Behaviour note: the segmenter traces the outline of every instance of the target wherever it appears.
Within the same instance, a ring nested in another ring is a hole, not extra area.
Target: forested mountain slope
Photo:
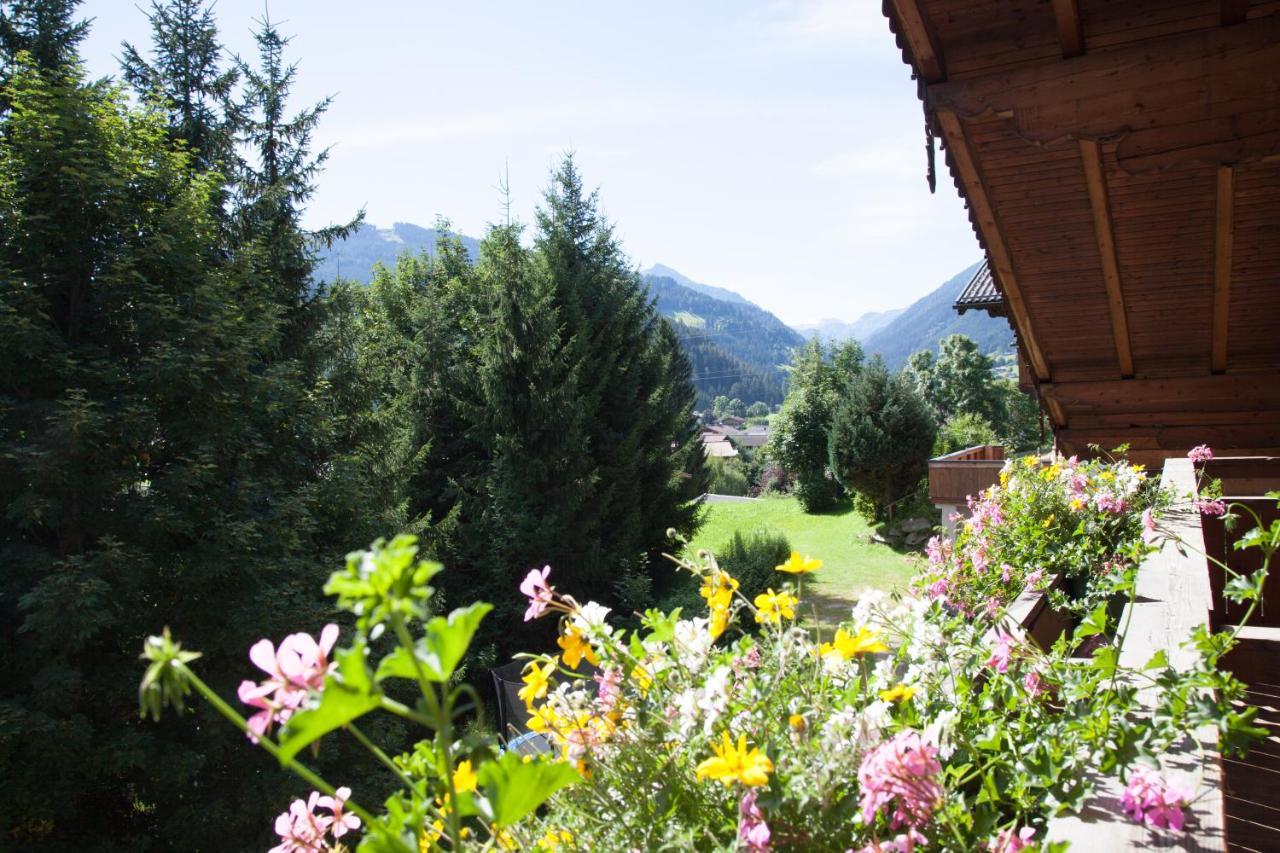
[[[970,310],[962,316],[951,306],[979,266],[975,263],[948,280],[935,290],[911,305],[888,324],[862,342],[866,353],[880,353],[890,370],[900,368],[912,353],[924,349],[937,350],[939,341],[953,334],[963,334],[973,339],[984,354],[1003,354],[1013,352],[1014,335],[1006,319],[991,317],[984,312]]]
[[[381,228],[366,222],[348,238],[334,243],[332,247],[320,253],[321,261],[314,274],[314,280],[331,282],[339,277],[360,281],[367,284],[371,279],[373,266],[379,262],[391,267],[401,253],[408,252],[416,255],[424,251],[432,254],[442,232],[408,223],[395,223],[389,228]],[[459,236],[473,261],[478,257],[479,242],[471,237]]]

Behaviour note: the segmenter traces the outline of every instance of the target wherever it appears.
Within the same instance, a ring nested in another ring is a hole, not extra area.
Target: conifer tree
[[[873,502],[879,515],[892,521],[895,503],[913,491],[927,470],[927,461],[934,443],[937,426],[932,414],[909,380],[901,374],[891,377],[878,355],[848,384],[833,417],[829,443],[829,462],[832,472],[846,489],[861,493]]]

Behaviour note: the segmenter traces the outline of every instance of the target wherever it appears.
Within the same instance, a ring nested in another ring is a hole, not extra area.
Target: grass
[[[761,527],[772,528],[785,534],[794,550],[823,560],[823,568],[805,578],[805,609],[811,604],[817,607],[820,622],[831,623],[847,618],[849,606],[863,589],[870,587],[886,590],[903,589],[916,570],[908,556],[885,544],[870,542],[871,528],[847,501],[824,513],[805,514],[794,497],[770,497],[751,502],[707,504],[705,523],[690,544],[690,548],[716,551],[738,530],[745,532]]]

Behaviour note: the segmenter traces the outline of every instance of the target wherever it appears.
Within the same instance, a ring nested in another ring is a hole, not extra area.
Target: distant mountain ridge
[[[761,401],[772,404],[780,403],[785,395],[787,374],[784,367],[790,363],[792,352],[804,343],[804,337],[769,312],[738,296],[731,300],[716,294],[732,292],[704,285],[696,289],[683,283],[688,278],[645,274],[644,279],[655,299],[659,311],[671,321],[692,364],[694,381],[699,393],[699,406],[705,406],[719,394],[749,402]]]
[[[1006,319],[990,316],[984,312],[971,310],[962,315],[954,310],[953,303],[980,265],[975,263],[945,282],[931,293],[913,303],[888,323],[861,342],[866,353],[880,353],[890,370],[895,370],[904,365],[911,354],[924,348],[937,351],[939,341],[953,334],[963,334],[973,339],[982,353],[1003,355],[1014,352],[1014,334]]]
[[[733,303],[750,305],[758,307],[737,293],[727,289],[694,281],[675,270],[662,264],[655,264],[648,269],[640,271],[642,275],[647,276],[668,278],[685,287],[711,297]]]
[[[852,339],[862,342],[898,317],[906,309],[900,308],[885,311],[865,313],[852,323],[830,318],[821,320],[814,324],[807,324],[793,327],[808,339],[817,338],[825,343],[840,342]]]
[[[368,284],[372,278],[372,269],[377,262],[392,267],[398,256],[407,251],[415,255],[423,252],[434,253],[438,241],[445,233],[433,228],[426,228],[409,223],[395,223],[389,228],[380,228],[366,221],[346,240],[336,242],[329,250],[320,252],[320,262],[313,276],[314,280],[331,282],[340,277]],[[450,235],[458,237],[474,261],[479,255],[479,240],[463,235]]]

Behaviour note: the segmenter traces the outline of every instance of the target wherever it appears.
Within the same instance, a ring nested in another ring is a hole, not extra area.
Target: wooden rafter
[[[940,82],[946,79],[945,65],[941,48],[927,17],[916,0],[890,0],[894,16],[900,28],[901,33],[907,41],[917,69],[925,83],[931,84]]]
[[[1080,139],[1079,146],[1093,218],[1093,222],[1106,290],[1115,347],[1122,377],[1132,377],[1134,370],[1126,313],[1117,258],[1101,147],[1096,140]]]
[[[1009,305],[1010,317],[1019,340],[1026,347],[1026,354],[1037,381],[1046,381],[1050,375],[1048,363],[1033,332],[1030,319],[1012,262],[1011,256],[999,226],[961,122],[954,113],[939,111],[936,115],[948,151],[976,220],[977,225],[990,258],[993,273]],[[1051,416],[1058,425],[1063,425],[1062,411],[1051,405]]]
[[[1064,59],[1082,55],[1085,51],[1085,47],[1082,24],[1079,11],[1079,0],[1053,0],[1053,7],[1058,37]]]
[[[1228,324],[1234,240],[1234,171],[1232,167],[1223,165],[1217,171],[1215,226],[1214,285],[1212,332],[1211,367],[1214,372],[1225,371],[1227,362]]]
[[[1220,0],[1220,14],[1222,26],[1229,26],[1242,23],[1246,20],[1249,6],[1249,0]]]

